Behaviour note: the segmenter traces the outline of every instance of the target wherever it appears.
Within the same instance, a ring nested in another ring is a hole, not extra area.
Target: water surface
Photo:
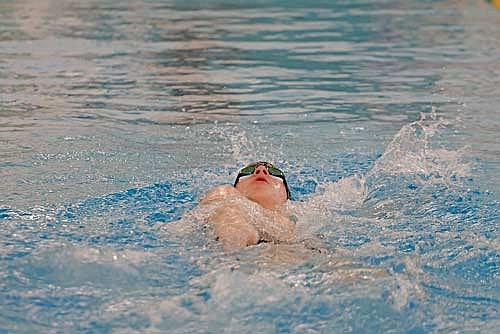
[[[445,333],[495,333],[499,325],[499,203],[500,63],[500,12],[486,2],[419,1],[402,3],[395,1],[237,1],[6,1],[0,4],[0,296],[0,330],[6,333]],[[188,214],[211,186],[232,183],[238,169],[247,162],[262,159],[274,162],[285,169],[295,201],[303,203],[298,215],[301,238],[314,240],[325,252],[309,252],[300,245],[260,245],[236,254],[225,254],[196,219]]]

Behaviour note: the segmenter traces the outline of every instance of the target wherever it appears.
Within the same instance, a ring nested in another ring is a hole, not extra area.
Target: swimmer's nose
[[[255,175],[259,175],[261,173],[265,175],[269,175],[266,167],[261,165],[262,166],[259,166],[255,169],[254,174]]]

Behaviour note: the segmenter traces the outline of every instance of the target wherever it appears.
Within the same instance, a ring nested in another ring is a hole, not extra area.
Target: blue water
[[[499,238],[500,194],[500,110],[500,11],[487,2],[415,1],[147,1],[4,1],[0,3],[0,333],[499,333],[500,323],[500,242]],[[194,210],[201,196],[213,186],[231,183],[242,164],[256,160],[271,160],[286,171],[294,202],[301,242],[295,245],[260,244],[237,253],[224,253]]]

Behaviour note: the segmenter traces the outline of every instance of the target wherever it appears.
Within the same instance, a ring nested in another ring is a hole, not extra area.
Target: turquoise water
[[[496,333],[500,324],[499,248],[500,128],[500,12],[486,2],[420,1],[257,1],[4,1],[0,7],[0,333]],[[293,196],[302,244],[275,246],[263,243],[238,253],[225,254],[196,215],[190,214],[200,197],[213,186],[232,182],[239,167],[257,159],[272,160],[286,171]],[[321,252],[302,246],[311,241]]]

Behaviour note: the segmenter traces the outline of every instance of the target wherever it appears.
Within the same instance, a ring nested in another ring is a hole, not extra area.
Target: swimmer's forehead
[[[258,165],[264,165],[274,167],[274,166],[271,162],[261,161],[257,161],[255,162],[254,162],[247,164],[244,168],[250,167]]]

